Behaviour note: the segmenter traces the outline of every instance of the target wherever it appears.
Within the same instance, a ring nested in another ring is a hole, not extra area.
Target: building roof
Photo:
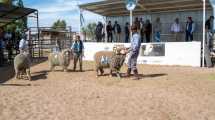
[[[151,13],[170,12],[183,11],[202,10],[203,8],[203,4],[202,0],[138,0],[138,4],[134,11],[135,16],[136,15],[150,12]],[[129,14],[129,11],[126,9],[125,4],[125,0],[105,0],[103,1],[91,3],[83,4],[79,6],[81,9],[89,11],[105,16],[124,16]],[[211,9],[211,6],[208,0],[206,0],[206,7],[207,9]]]
[[[2,27],[11,23],[15,21],[16,20],[20,19],[30,14],[36,12],[34,11],[38,11],[35,9],[27,8],[23,8],[14,6],[10,6],[2,3],[0,3],[0,27]]]

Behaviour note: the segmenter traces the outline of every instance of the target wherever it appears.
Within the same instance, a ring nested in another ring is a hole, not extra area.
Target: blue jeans
[[[128,68],[132,70],[137,70],[137,66],[136,68],[137,64],[137,60],[139,53],[138,52],[134,52],[132,51],[129,56],[128,61]]]
[[[156,42],[161,42],[160,37],[160,32],[155,32],[155,34],[154,38]]]

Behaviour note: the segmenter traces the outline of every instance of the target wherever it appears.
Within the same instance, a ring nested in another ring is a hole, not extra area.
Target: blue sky
[[[25,7],[27,7],[34,8],[39,10],[39,22],[40,26],[47,27],[51,26],[57,19],[62,19],[66,20],[67,24],[70,26],[72,26],[72,28],[74,31],[78,31],[79,30],[80,22],[80,12],[78,6],[80,4],[82,4],[91,2],[102,1],[100,0],[23,0]],[[97,15],[93,13],[86,11],[83,12],[83,13],[86,23],[101,21],[103,20],[102,16]],[[29,19],[29,26],[34,26],[35,28],[35,21],[34,21],[31,19]]]

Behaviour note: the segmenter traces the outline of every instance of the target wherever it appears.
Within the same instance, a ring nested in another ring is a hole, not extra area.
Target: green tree
[[[86,26],[81,28],[81,32],[87,36],[85,37],[91,40],[94,40],[95,38],[95,37],[96,23],[90,23]]]
[[[0,0],[0,3],[3,3],[8,5],[12,5],[12,0]]]
[[[67,24],[65,20],[60,20],[58,19],[57,21],[53,23],[52,28],[55,29],[61,30],[65,30],[67,26]]]
[[[5,30],[10,31],[15,31],[20,32],[25,31],[23,30],[27,28],[27,17],[25,17],[19,20],[17,20],[10,24],[5,27]],[[0,0],[0,3],[4,3],[10,5],[12,5],[23,8],[24,6],[23,1],[21,0]]]

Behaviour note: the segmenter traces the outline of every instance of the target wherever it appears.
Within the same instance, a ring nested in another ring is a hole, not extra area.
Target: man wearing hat
[[[131,74],[131,71],[133,71],[135,79],[134,77],[134,80],[136,80],[140,79],[138,74],[137,65],[137,58],[138,58],[141,45],[141,37],[138,32],[138,29],[136,25],[133,25],[131,28],[133,34],[132,37],[131,41],[131,45],[130,50],[129,48],[130,54],[128,60],[128,65],[127,76],[128,78]]]
[[[193,41],[193,34],[195,30],[195,24],[193,20],[192,21],[192,17],[188,17],[187,19],[186,28],[186,42]]]

